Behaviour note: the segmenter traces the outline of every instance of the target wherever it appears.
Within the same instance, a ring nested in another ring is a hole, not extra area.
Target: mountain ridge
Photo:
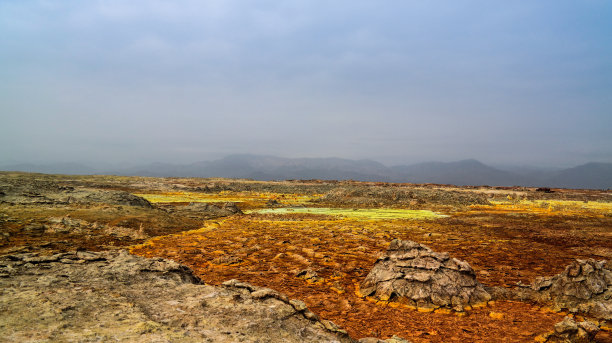
[[[194,162],[189,164],[177,164],[158,162],[127,168],[115,168],[115,170],[98,170],[79,163],[23,164],[0,166],[0,169],[33,172],[77,174],[107,174],[164,177],[219,177],[264,180],[306,179],[373,181],[384,182],[451,184],[459,186],[515,186],[608,189],[612,188],[612,163],[592,162],[566,169],[523,174],[515,171],[509,171],[487,165],[475,159],[469,159],[450,162],[426,162],[408,165],[385,166],[384,164],[368,159],[354,160],[334,157],[322,158],[289,158],[266,155],[234,154],[215,160]]]

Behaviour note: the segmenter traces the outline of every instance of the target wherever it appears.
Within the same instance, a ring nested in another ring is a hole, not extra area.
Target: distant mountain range
[[[351,179],[365,181],[424,183],[464,185],[516,186],[605,189],[612,189],[612,163],[602,163],[594,162],[563,170],[525,170],[521,173],[521,168],[512,168],[512,171],[495,168],[472,159],[453,162],[431,162],[389,167],[371,160],[352,160],[337,158],[300,158],[296,159],[254,155],[232,155],[221,159],[185,164],[154,163],[137,167],[114,170],[99,170],[76,163],[40,165],[26,164],[0,166],[0,170],[13,170],[48,173],[83,174],[107,174],[170,177],[211,177],[244,178],[259,180],[313,179],[340,180]]]

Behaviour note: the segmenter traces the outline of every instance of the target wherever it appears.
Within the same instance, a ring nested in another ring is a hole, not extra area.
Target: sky
[[[318,157],[367,158],[390,164],[477,159],[486,163],[568,167],[592,161],[612,162],[612,2],[605,0],[452,1],[270,0],[266,1],[56,0],[0,0],[0,162],[49,162],[130,163],[161,162],[184,163],[213,159],[236,153],[266,154],[287,157]]]

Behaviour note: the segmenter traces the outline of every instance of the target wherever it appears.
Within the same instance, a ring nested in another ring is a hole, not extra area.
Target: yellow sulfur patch
[[[383,220],[404,219],[417,220],[441,218],[446,216],[432,211],[426,210],[391,209],[387,208],[375,209],[355,209],[333,208],[314,208],[299,207],[295,208],[277,208],[248,211],[245,213],[274,214],[282,215],[285,214],[302,214],[323,215],[334,216],[358,220]]]
[[[435,311],[435,308],[429,308],[417,307],[417,311],[419,312],[426,313],[430,313]]]
[[[473,309],[482,308],[486,307],[488,303],[484,302],[482,303],[473,304],[472,307]]]
[[[329,288],[339,294],[342,294],[346,292],[343,290],[341,290],[335,287],[331,287]]]
[[[319,194],[312,195],[298,194],[264,193],[250,192],[234,192],[224,191],[219,193],[178,192],[144,193],[135,193],[134,195],[142,197],[152,203],[179,203],[202,202],[208,203],[221,202],[231,202],[248,203],[257,207],[262,207],[268,201],[276,201],[277,203],[291,205],[302,205],[323,196]]]
[[[495,312],[491,312],[490,311],[489,316],[494,319],[498,319],[499,320],[504,318],[504,314],[503,313]]]
[[[581,201],[559,200],[520,200],[514,201],[510,198],[509,201],[491,201],[491,205],[471,205],[472,210],[495,213],[516,213],[533,214],[545,216],[588,216],[601,217],[612,214],[612,202],[601,202],[593,201],[585,202]]]

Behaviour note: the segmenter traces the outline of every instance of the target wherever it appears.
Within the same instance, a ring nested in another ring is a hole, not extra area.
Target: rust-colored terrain
[[[3,236],[0,246],[0,253],[41,251],[50,253],[77,249],[105,250],[123,247],[140,256],[168,258],[189,266],[207,283],[220,284],[230,278],[277,290],[301,301],[322,318],[333,321],[355,338],[371,336],[385,338],[395,335],[417,342],[535,342],[566,314],[552,311],[544,304],[504,300],[491,301],[487,306],[456,313],[441,309],[428,312],[362,298],[355,292],[378,257],[394,238],[415,241],[470,263],[479,281],[487,287],[515,288],[520,284],[530,284],[535,278],[559,273],[574,259],[610,259],[612,255],[612,192],[589,190],[538,190],[530,188],[455,187],[451,186],[312,181],[263,182],[215,179],[176,179],[54,176],[6,173],[1,175],[0,220]],[[26,188],[33,180],[53,191],[55,186],[87,190],[99,197],[99,191],[119,192],[148,199],[152,206],[135,206],[128,203],[109,203],[105,198],[97,202],[74,200],[56,201]],[[603,329],[597,336],[597,342],[612,342],[610,333]],[[12,196],[14,188],[27,195],[15,200]],[[226,202],[233,202],[243,213],[236,213]],[[398,210],[380,214],[386,209]],[[318,209],[309,214],[307,208]]]

